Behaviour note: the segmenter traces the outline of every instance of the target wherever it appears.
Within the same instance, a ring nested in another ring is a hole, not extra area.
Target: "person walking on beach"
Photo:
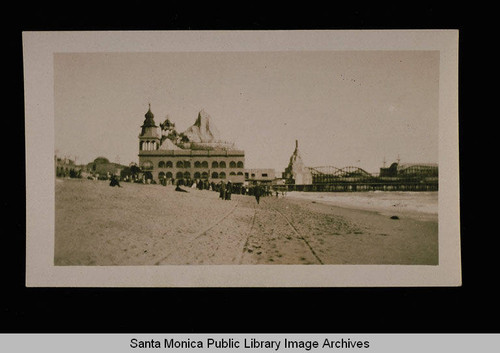
[[[258,186],[255,186],[254,191],[254,195],[256,199],[258,205],[260,202],[260,197],[262,193],[260,186],[256,185]]]
[[[225,198],[226,189],[225,191],[225,185],[223,181],[221,181],[220,186],[219,192],[219,196],[223,201]]]
[[[230,181],[228,181],[226,189],[225,200],[231,200],[232,189],[232,185]]]

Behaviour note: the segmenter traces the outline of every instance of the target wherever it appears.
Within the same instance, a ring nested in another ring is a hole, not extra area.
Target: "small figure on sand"
[[[225,198],[226,194],[226,190],[225,183],[222,181],[221,180],[219,187],[219,199],[220,197],[223,201]]]
[[[121,187],[120,183],[119,185],[118,177],[117,179],[115,175],[112,175],[110,179],[110,183],[109,185],[113,187],[116,186]]]
[[[260,202],[260,197],[262,193],[262,191],[260,187],[260,186],[256,185],[258,186],[255,186],[254,191],[254,195],[256,199],[258,205]]]
[[[225,200],[231,200],[232,189],[232,185],[230,181],[228,181],[226,189]]]

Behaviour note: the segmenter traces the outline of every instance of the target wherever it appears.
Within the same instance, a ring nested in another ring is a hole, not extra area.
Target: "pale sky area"
[[[279,177],[287,165],[297,139],[304,164],[309,167],[332,166],[340,168],[353,165],[377,174],[385,158],[387,167],[399,157],[402,163],[438,163],[439,51],[282,51],[278,52],[195,52],[173,53],[96,53],[54,54],[55,87],[55,145],[57,156],[75,159],[78,164],[92,162],[98,155],[126,165],[138,161],[138,137],[149,102],[158,126],[168,115],[180,133],[192,125],[201,109],[207,112],[225,140],[234,142],[238,148],[245,151],[246,168],[274,168]]]

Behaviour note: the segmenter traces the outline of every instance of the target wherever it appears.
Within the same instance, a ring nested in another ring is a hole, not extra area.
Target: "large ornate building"
[[[204,111],[200,111],[194,124],[182,133],[178,133],[175,128],[175,124],[171,122],[168,116],[159,126],[155,124],[154,115],[149,107],[144,120],[139,137],[139,165],[144,174],[145,178],[161,182],[163,181],[176,183],[180,180],[184,183],[194,180],[200,180],[217,183],[230,181],[234,184],[241,184],[245,181],[244,173],[245,155],[243,150],[236,149],[233,143],[221,141],[219,133],[208,114]]]

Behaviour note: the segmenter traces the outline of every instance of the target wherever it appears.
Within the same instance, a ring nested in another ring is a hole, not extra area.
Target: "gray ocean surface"
[[[286,197],[317,202],[340,207],[379,212],[383,214],[401,213],[410,214],[415,216],[428,217],[437,219],[438,211],[438,192],[396,192],[392,191],[348,192],[301,192],[293,191],[287,193]]]

